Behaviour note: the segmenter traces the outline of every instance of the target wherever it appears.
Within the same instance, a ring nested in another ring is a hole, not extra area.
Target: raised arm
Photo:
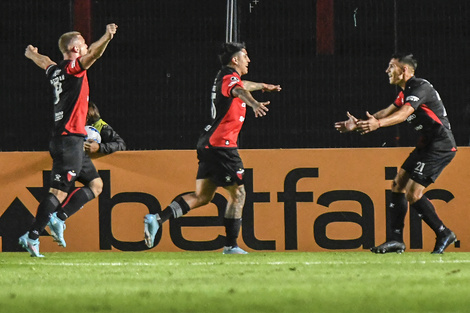
[[[45,70],[46,69],[51,65],[55,65],[56,63],[49,58],[48,56],[44,55],[38,53],[38,48],[31,45],[28,45],[25,51],[25,55],[27,58],[32,60],[36,65]]]
[[[108,24],[106,27],[106,31],[104,35],[98,40],[89,46],[87,53],[80,60],[81,65],[86,69],[90,68],[94,63],[98,59],[102,56],[106,48],[109,43],[113,38],[116,33],[118,26],[115,24]]]
[[[278,85],[255,82],[243,80],[243,84],[245,89],[248,91],[254,91],[261,90],[264,92],[277,92],[281,91],[282,88]]]
[[[255,114],[255,117],[261,117],[266,115],[269,110],[266,106],[270,103],[269,101],[265,102],[259,102],[253,98],[253,97],[249,91],[243,88],[239,87],[235,87],[232,91],[232,95],[239,98],[252,108]]]

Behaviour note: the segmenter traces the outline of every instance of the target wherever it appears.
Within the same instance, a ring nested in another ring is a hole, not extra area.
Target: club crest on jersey
[[[71,170],[72,171],[68,171],[67,176],[68,183],[69,182],[73,181],[72,180],[76,175],[75,171]]]
[[[404,104],[404,97],[403,99],[402,94],[400,94],[395,101],[395,104],[399,106],[405,105]]]
[[[239,79],[237,77],[233,76],[230,78],[231,81],[228,86],[229,87],[230,87],[234,85],[239,82]]]
[[[406,100],[407,101],[411,101],[416,102],[420,100],[419,97],[412,95],[411,95],[407,97]]]
[[[237,174],[237,177],[241,180],[243,179],[244,171],[244,169],[239,169],[236,174]]]

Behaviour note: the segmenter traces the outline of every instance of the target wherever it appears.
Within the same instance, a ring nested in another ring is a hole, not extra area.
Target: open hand
[[[356,123],[357,127],[357,131],[360,132],[361,135],[374,131],[380,127],[380,124],[378,120],[372,115],[368,112],[366,112],[367,118],[369,119],[359,121]]]
[[[255,108],[254,106],[253,109],[253,110],[255,114],[255,117],[262,117],[266,115],[269,110],[266,106],[270,104],[270,101],[266,101],[268,102],[259,102],[259,106]]]
[[[347,111],[348,120],[344,121],[336,122],[335,125],[335,129],[341,133],[344,133],[356,130],[357,128],[357,124],[359,120],[352,115],[348,112]]]

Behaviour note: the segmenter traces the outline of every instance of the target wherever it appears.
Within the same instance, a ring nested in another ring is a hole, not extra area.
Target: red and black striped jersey
[[[227,67],[223,67],[216,76],[212,90],[211,98],[212,102],[211,107],[211,121],[205,128],[199,140],[199,145],[204,145],[204,147],[218,147],[237,148],[238,136],[244,122],[246,114],[246,104],[240,99],[232,96],[232,90],[236,87],[243,87],[243,83],[238,73],[233,68]]]
[[[49,80],[53,90],[54,114],[54,124],[53,135],[75,135],[86,136],[85,126],[88,108],[89,88],[86,70],[82,68],[79,59],[73,60],[63,60],[57,65],[51,65],[46,70],[46,75]]]
[[[406,82],[405,89],[399,93],[394,103],[398,107],[405,105],[411,106],[415,111],[407,118],[407,122],[411,124],[420,134],[420,138],[418,143],[418,147],[422,147],[430,145],[434,149],[447,151],[452,150],[456,150],[456,144],[452,133],[450,124],[445,107],[438,92],[434,88],[427,80],[419,78],[413,77]]]

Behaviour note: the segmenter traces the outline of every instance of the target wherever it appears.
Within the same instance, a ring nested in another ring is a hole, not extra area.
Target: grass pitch
[[[316,253],[288,252],[251,253],[247,255],[223,255],[219,252],[187,252],[173,253],[151,252],[103,252],[99,253],[46,253],[46,259],[31,258],[28,253],[0,253],[0,313],[41,312],[54,313],[117,312],[270,312],[362,312],[440,312],[470,312],[470,253],[446,253],[440,256],[424,253],[406,252],[402,254],[377,255],[367,252],[322,252]]]

